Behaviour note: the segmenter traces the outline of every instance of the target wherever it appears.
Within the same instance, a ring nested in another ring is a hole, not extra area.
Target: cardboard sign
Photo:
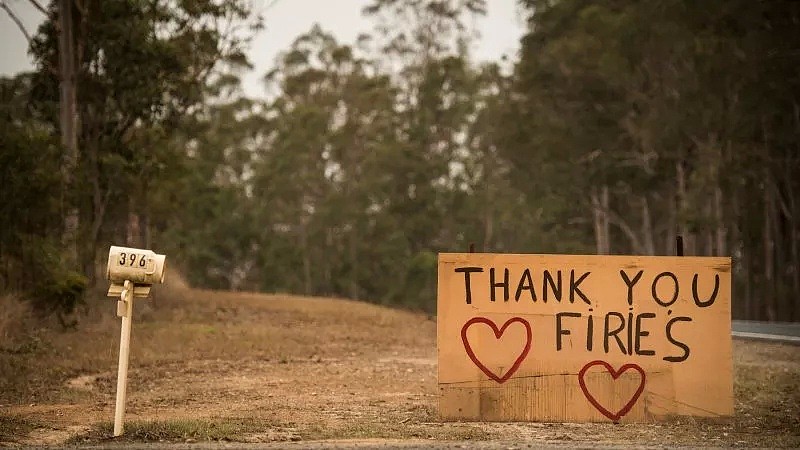
[[[733,414],[731,335],[731,258],[470,254],[440,254],[438,271],[438,351],[440,415],[445,420],[518,421],[591,421],[636,422],[655,421],[673,416],[724,416]]]

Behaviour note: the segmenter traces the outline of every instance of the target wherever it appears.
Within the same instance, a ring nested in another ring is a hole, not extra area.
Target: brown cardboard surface
[[[605,421],[638,422],[663,420],[672,416],[725,416],[733,414],[733,397],[730,320],[731,259],[715,257],[661,257],[497,254],[469,253],[439,255],[438,314],[439,407],[442,420],[518,421]]]

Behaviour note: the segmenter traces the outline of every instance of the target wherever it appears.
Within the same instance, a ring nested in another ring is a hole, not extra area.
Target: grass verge
[[[133,421],[125,423],[124,434],[117,438],[113,437],[113,422],[103,422],[96,425],[93,430],[85,434],[72,437],[65,445],[73,445],[113,440],[127,442],[175,442],[198,441],[240,441],[243,436],[253,433],[262,432],[270,427],[271,423],[256,419],[234,418],[215,420],[197,420],[193,419]]]
[[[28,418],[17,415],[6,416],[0,415],[0,444],[5,443],[16,443],[20,437],[26,436],[35,429],[40,427],[41,424]]]

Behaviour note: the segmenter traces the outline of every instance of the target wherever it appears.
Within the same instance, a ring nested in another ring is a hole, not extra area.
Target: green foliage
[[[518,125],[509,129],[502,149],[513,164],[515,185],[543,201],[544,227],[567,227],[567,242],[597,243],[597,252],[648,254],[673,254],[676,233],[685,236],[688,255],[733,255],[738,267],[746,267],[734,279],[742,295],[735,297],[734,312],[738,317],[800,320],[798,257],[796,199],[800,191],[792,173],[800,172],[796,133],[784,119],[796,113],[800,101],[797,71],[789,68],[800,62],[792,44],[800,11],[790,2],[706,1],[635,2],[562,0],[554,1],[524,1],[530,12],[530,32],[523,38],[522,57],[516,69],[512,110],[518,113]],[[529,173],[539,173],[530,183]]]
[[[86,279],[80,274],[67,270],[62,263],[58,240],[61,214],[59,201],[60,190],[59,153],[49,129],[27,106],[30,90],[30,77],[22,75],[15,78],[0,80],[0,140],[0,198],[0,215],[3,219],[0,236],[0,291],[17,291],[33,298],[40,311],[70,312],[81,299],[86,286]]]
[[[37,242],[28,242],[29,250],[34,254],[32,264],[26,266],[26,271],[32,274],[34,280],[30,294],[35,304],[40,311],[61,313],[71,313],[83,300],[84,294],[88,286],[88,279],[82,274],[68,269],[51,239]]]
[[[251,20],[245,1],[212,2],[202,1],[171,2],[167,1],[141,2],[123,0],[85,1],[75,12],[75,21],[80,24],[74,37],[76,46],[80,49],[78,61],[77,99],[80,128],[78,137],[80,157],[71,177],[76,180],[63,195],[65,209],[78,208],[83,270],[93,280],[98,255],[112,242],[128,241],[129,245],[150,246],[146,232],[135,233],[133,228],[148,228],[151,185],[179,164],[168,145],[178,122],[196,114],[209,92],[231,88],[230,72],[249,66],[242,52],[246,38],[227,29],[227,22],[242,21],[242,27],[259,25],[257,18]],[[38,112],[54,128],[58,128],[53,105],[59,102],[57,65],[58,57],[58,28],[53,20],[47,20],[30,46],[40,68],[34,75],[32,96]],[[133,227],[135,221],[143,222],[145,226]]]
[[[39,69],[32,74],[1,82],[3,101],[1,113],[0,179],[9,189],[1,189],[0,204],[9,226],[0,229],[0,255],[5,263],[0,270],[0,290],[22,290],[46,310],[72,310],[95,275],[99,256],[111,242],[149,247],[150,186],[181,166],[169,145],[175,125],[186,116],[190,119],[209,93],[232,88],[230,72],[248,66],[241,50],[247,38],[226,28],[229,22],[241,21],[239,31],[248,26],[259,27],[258,17],[251,17],[245,2],[170,1],[140,2],[124,0],[83,1],[74,11],[77,78],[78,156],[75,167],[67,163],[57,142],[59,89],[58,2],[50,4],[53,14],[43,23],[30,46]],[[61,243],[65,219],[76,210],[82,274],[76,273]]]
[[[17,245],[23,234],[30,234],[44,236],[58,223],[58,189],[60,178],[58,168],[58,147],[54,141],[47,126],[37,119],[26,104],[29,98],[29,77],[22,75],[12,79],[0,78],[0,186],[0,214],[3,218],[3,226],[0,230],[0,241],[7,245],[16,241]]]

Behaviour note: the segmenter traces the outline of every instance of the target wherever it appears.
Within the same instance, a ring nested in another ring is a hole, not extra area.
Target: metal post
[[[114,426],[114,437],[122,435],[123,431],[124,414],[126,397],[127,376],[130,346],[130,338],[131,330],[134,284],[130,281],[126,279],[120,298],[118,305],[117,313],[122,319],[120,342],[118,374],[116,397],[116,402]]]
[[[684,247],[683,238],[681,235],[677,235],[676,238],[676,255],[679,256],[684,256]]]

